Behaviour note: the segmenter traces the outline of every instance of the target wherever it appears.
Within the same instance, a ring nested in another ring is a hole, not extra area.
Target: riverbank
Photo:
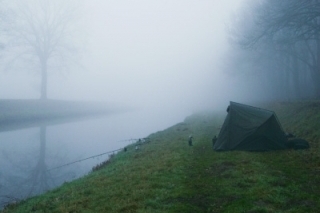
[[[141,144],[138,150],[134,149],[137,144],[129,145],[126,152],[122,151],[116,155],[103,167],[78,180],[73,181],[42,195],[10,205],[2,212],[107,212],[230,212],[317,212],[320,207],[318,196],[320,189],[319,167],[320,163],[319,151],[320,129],[319,123],[320,107],[317,101],[310,102],[276,103],[265,106],[269,109],[275,110],[282,125],[285,130],[309,141],[311,146],[310,150],[287,150],[263,153],[234,151],[230,152],[216,152],[212,150],[211,142],[212,136],[217,135],[227,112],[203,112],[187,117],[184,121],[165,130],[149,135],[150,142]],[[187,138],[191,133],[194,138],[194,146],[188,146]]]
[[[3,98],[0,102],[0,132],[40,126],[43,125],[50,125],[64,123],[97,116],[119,113],[120,112],[124,112],[125,110],[108,105],[104,103],[92,102],[77,101],[55,100],[45,100],[19,99],[15,100],[11,99],[3,100]]]

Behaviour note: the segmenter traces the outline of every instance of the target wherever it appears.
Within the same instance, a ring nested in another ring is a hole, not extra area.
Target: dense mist
[[[226,109],[230,101],[253,105],[268,101],[292,101],[320,98],[320,68],[319,1],[283,0],[205,0],[201,1],[189,0],[162,1],[138,0],[132,1],[94,0],[1,0],[0,5],[0,100],[6,103],[10,99],[20,99],[21,114],[27,117],[42,114],[36,109],[28,112],[25,99],[47,104],[68,101],[82,107],[81,103],[94,103],[114,110],[99,116],[57,123],[49,121],[0,129],[0,209],[7,204],[42,192],[87,174],[93,166],[108,158],[108,154],[95,158],[89,157],[115,150],[120,150],[139,139],[183,121],[188,116],[199,111]],[[0,104],[0,126],[6,125],[6,116],[14,117],[9,108]],[[64,106],[60,105],[54,112],[51,116],[59,114]],[[195,143],[197,139],[197,132],[193,132]],[[181,131],[181,138],[189,136]],[[38,119],[49,117],[48,113]],[[23,118],[15,118],[17,123]]]
[[[173,1],[155,1],[139,0],[135,1],[71,0],[46,1],[42,0],[2,0],[0,8],[2,22],[0,38],[0,99],[55,99],[59,100],[104,102],[111,106],[128,110],[124,112],[88,120],[55,125],[48,125],[0,133],[0,189],[2,197],[21,198],[36,194],[78,177],[89,172],[91,167],[107,157],[87,161],[51,172],[51,168],[101,153],[122,148],[137,139],[145,137],[154,132],[162,130],[184,120],[184,118],[197,111],[226,109],[229,101],[250,102],[263,100],[271,95],[263,89],[256,75],[252,75],[252,66],[246,65],[250,58],[250,54],[243,54],[236,44],[230,41],[231,29],[239,19],[239,9],[248,4],[246,0],[206,1],[183,0]],[[33,189],[20,188],[31,184]],[[1,206],[8,200],[0,200]]]
[[[183,118],[194,111],[226,105],[231,98],[235,98],[232,93],[237,94],[239,88],[233,90],[232,78],[223,74],[222,66],[225,62],[224,57],[228,48],[228,42],[226,28],[231,15],[239,6],[241,1],[216,1],[206,1],[202,2],[190,1],[145,1],[125,2],[103,1],[74,1],[75,14],[72,20],[74,30],[68,40],[73,49],[72,59],[63,63],[69,63],[67,68],[53,64],[48,69],[48,99],[93,100],[125,105],[142,110],[153,111],[155,115],[159,113],[161,118],[166,117],[174,122]],[[1,73],[1,83],[0,98],[40,98],[40,75],[34,66],[27,66],[31,71],[19,66],[14,66]]]

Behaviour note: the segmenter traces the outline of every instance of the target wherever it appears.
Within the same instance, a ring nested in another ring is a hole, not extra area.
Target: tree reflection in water
[[[41,130],[37,133],[37,137],[40,143],[39,149],[36,154],[26,154],[27,150],[22,150],[23,154],[14,154],[2,151],[1,157],[1,161],[6,160],[5,167],[0,169],[0,209],[5,205],[32,196],[40,194],[59,185],[64,182],[75,178],[75,172],[70,171],[70,168],[65,169],[60,169],[49,171],[46,160],[47,158],[47,126],[43,125],[38,129]],[[52,163],[50,160],[50,165],[53,164],[58,165],[62,164],[67,160],[60,157],[62,156],[54,156]],[[22,157],[19,158],[13,157],[17,155]]]

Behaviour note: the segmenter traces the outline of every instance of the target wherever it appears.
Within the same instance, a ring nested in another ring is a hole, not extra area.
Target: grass
[[[224,152],[213,152],[210,139],[217,134],[224,118],[223,114],[210,112],[196,114],[188,117],[185,121],[167,129],[150,135],[151,142],[143,144],[140,150],[136,151],[133,145],[129,146],[127,152],[122,151],[116,155],[103,167],[78,180],[68,183],[41,196],[34,197],[6,207],[2,212],[39,212],[137,212],[141,213],[174,212],[217,212],[225,213],[242,212],[253,213],[284,212],[288,213],[317,212],[320,207],[318,196],[320,191],[320,165],[318,145],[319,139],[319,131],[317,119],[320,115],[320,108],[313,102],[274,104],[268,107],[276,111],[281,122],[285,129],[310,141],[311,149],[296,151],[289,150],[270,152],[244,152],[240,151]],[[194,146],[189,147],[187,141],[190,134],[194,135]]]

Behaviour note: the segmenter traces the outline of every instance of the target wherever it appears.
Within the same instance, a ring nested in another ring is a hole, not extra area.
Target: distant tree
[[[7,38],[7,48],[11,53],[11,59],[8,66],[12,66],[17,63],[23,66],[27,64],[34,66],[33,68],[40,71],[41,77],[41,85],[40,90],[41,94],[40,99],[47,99],[48,70],[53,67],[51,65],[61,64],[66,65],[67,58],[75,53],[72,37],[74,33],[75,14],[77,2],[70,0],[13,0],[7,3],[10,5],[10,18],[7,22],[6,32]]]
[[[0,36],[3,37],[1,36],[3,33],[3,28],[4,28],[3,24],[5,21],[6,14],[5,7],[3,3],[3,0],[0,0]],[[4,44],[1,38],[0,43],[0,51],[4,49]]]
[[[266,67],[272,67],[276,69],[277,74],[272,74],[269,76],[274,76],[281,77],[282,81],[281,84],[285,85],[285,89],[281,89],[282,92],[287,91],[283,95],[288,97],[299,98],[312,95],[305,92],[314,89],[314,94],[320,98],[320,0],[263,0],[256,3],[254,10],[251,10],[251,20],[243,19],[243,23],[248,24],[245,28],[238,30],[234,40],[242,47],[246,49],[250,49],[254,54],[261,53],[260,55],[270,64]],[[267,69],[263,72],[272,72],[272,69]],[[308,88],[306,91],[306,85]]]

